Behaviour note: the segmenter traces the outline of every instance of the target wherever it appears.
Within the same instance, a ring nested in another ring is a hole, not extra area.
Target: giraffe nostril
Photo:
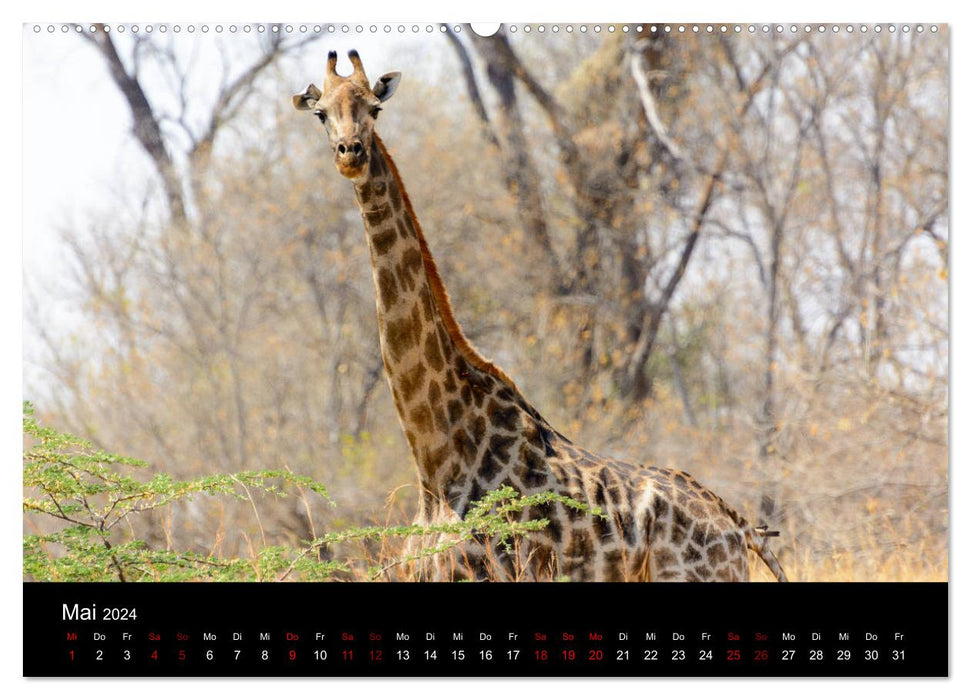
[[[347,150],[345,145],[343,144],[339,144],[337,150],[340,155],[344,155],[345,154]]]
[[[355,142],[353,146],[353,150],[355,155],[359,155],[363,152],[363,148],[361,143],[359,142]]]

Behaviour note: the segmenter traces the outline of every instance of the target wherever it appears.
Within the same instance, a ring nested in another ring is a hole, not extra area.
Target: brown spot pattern
[[[386,268],[382,268],[378,274],[378,286],[380,299],[384,309],[387,310],[396,303],[398,297],[397,286],[393,273]]]
[[[460,518],[493,484],[502,483],[532,494],[547,488],[603,509],[607,519],[558,504],[531,507],[520,517],[549,519],[549,526],[530,550],[537,564],[574,577],[616,581],[646,576],[650,561],[650,577],[659,580],[723,580],[747,576],[746,544],[737,514],[687,473],[653,466],[639,467],[601,457],[577,447],[551,429],[499,371],[467,351],[446,321],[454,323],[441,287],[397,174],[377,139],[369,179],[355,189],[374,254],[385,257],[375,275],[382,326],[385,366],[392,379],[394,401],[420,468],[422,511],[431,518],[446,517],[453,507]],[[451,557],[467,563],[462,575],[487,576],[491,565],[510,570],[524,558],[497,552],[488,566],[482,556],[494,543],[483,537],[478,551]],[[413,350],[420,350],[418,363],[402,367],[402,360]],[[435,304],[445,303],[446,322]]]
[[[433,417],[431,412],[426,404],[422,404],[415,408],[410,415],[410,421],[419,432],[427,434],[432,430]]]
[[[384,255],[388,253],[394,245],[397,235],[394,228],[387,228],[375,233],[371,238],[375,252],[380,255]]]
[[[378,227],[383,223],[391,216],[392,212],[390,208],[387,204],[380,204],[371,209],[364,211],[364,216],[368,227],[372,229]]]
[[[444,367],[444,360],[441,353],[438,338],[436,334],[430,333],[426,338],[424,351],[425,357],[431,369],[437,372],[441,372]]]

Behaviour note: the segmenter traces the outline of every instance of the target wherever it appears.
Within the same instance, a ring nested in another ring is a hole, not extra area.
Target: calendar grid
[[[749,584],[652,585],[649,597],[643,586],[600,584],[469,585],[427,584],[24,584],[25,607],[33,612],[25,623],[25,676],[458,676],[947,676],[947,584],[796,584],[784,587]],[[578,596],[599,602],[566,617],[555,613],[563,600]]]

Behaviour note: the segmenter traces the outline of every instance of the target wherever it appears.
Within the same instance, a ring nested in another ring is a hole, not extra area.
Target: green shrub
[[[23,568],[25,581],[256,581],[354,579],[377,580],[394,567],[441,554],[464,543],[485,538],[511,549],[516,541],[550,525],[546,519],[520,520],[523,509],[559,501],[568,507],[600,514],[579,502],[550,492],[522,496],[509,486],[488,493],[473,505],[463,521],[427,526],[359,527],[326,534],[300,546],[264,546],[253,559],[238,558],[224,559],[192,552],[154,549],[129,534],[131,520],[175,502],[200,497],[236,498],[253,503],[253,493],[271,494],[283,498],[312,491],[330,504],[327,488],[312,479],[283,470],[250,471],[178,481],[163,473],[152,473],[144,462],[95,449],[87,440],[38,425],[31,405],[25,402],[23,421],[25,444],[23,462],[24,512],[43,516],[57,528],[47,534],[23,535]],[[321,550],[345,543],[394,541],[434,537],[434,545],[416,547],[403,555],[373,562],[321,558]]]

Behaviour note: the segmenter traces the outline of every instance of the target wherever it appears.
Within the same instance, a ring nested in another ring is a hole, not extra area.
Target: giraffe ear
[[[292,99],[294,107],[298,110],[303,111],[309,110],[314,107],[321,96],[321,90],[317,88],[314,84],[310,84],[303,94],[294,95]]]
[[[394,94],[401,77],[401,72],[394,71],[386,74],[380,77],[374,85],[372,91],[377,98],[383,102],[389,99]]]

